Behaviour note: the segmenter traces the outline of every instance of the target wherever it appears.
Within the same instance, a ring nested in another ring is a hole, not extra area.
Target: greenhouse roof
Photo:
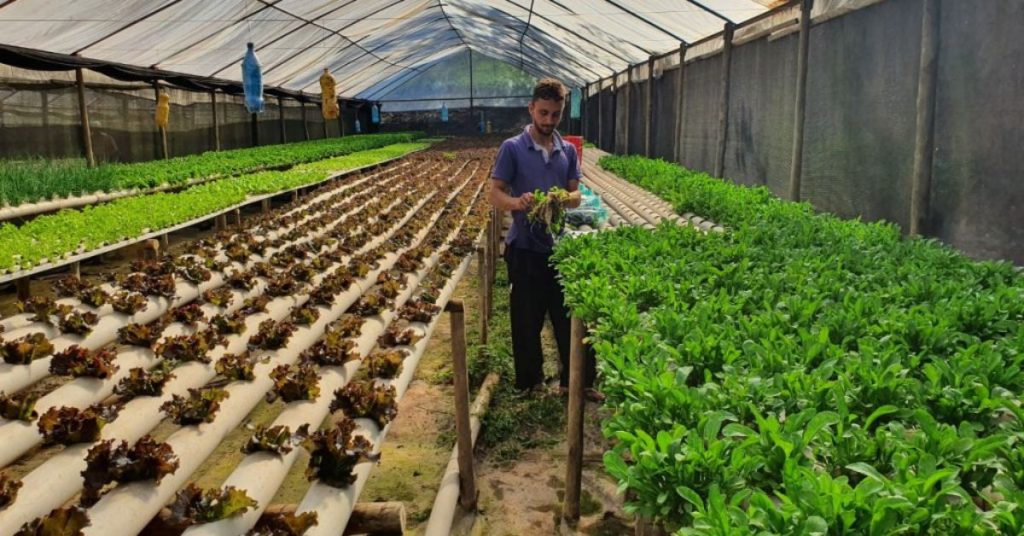
[[[0,44],[193,76],[238,81],[246,42],[255,42],[267,86],[316,93],[322,68],[328,68],[338,80],[340,96],[373,99],[383,92],[411,80],[445,58],[468,49],[512,64],[535,76],[555,76],[573,87],[611,76],[654,55],[666,53],[721,32],[727,23],[742,23],[786,2],[777,0],[225,0],[0,0]]]

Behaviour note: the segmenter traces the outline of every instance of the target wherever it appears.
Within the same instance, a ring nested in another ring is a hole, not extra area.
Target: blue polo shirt
[[[582,177],[575,146],[564,142],[558,131],[554,133],[552,152],[547,156],[535,143],[529,133],[528,125],[521,134],[504,141],[499,150],[491,176],[508,184],[513,198],[538,189],[545,193],[555,186],[566,189],[570,180],[578,180]],[[532,224],[527,222],[527,211],[512,211],[513,222],[505,242],[512,247],[526,249],[541,253],[551,253],[554,239],[543,224]]]

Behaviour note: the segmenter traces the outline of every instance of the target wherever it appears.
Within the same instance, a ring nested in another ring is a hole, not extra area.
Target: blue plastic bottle
[[[262,73],[260,63],[255,53],[253,42],[247,43],[247,51],[242,63],[242,73],[243,87],[245,98],[245,105],[250,113],[261,113],[264,107]]]

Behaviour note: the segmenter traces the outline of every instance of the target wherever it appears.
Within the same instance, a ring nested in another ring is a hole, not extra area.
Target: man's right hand
[[[515,198],[516,206],[513,210],[522,211],[528,210],[534,202],[534,194],[531,192],[526,192],[521,195],[517,198]]]

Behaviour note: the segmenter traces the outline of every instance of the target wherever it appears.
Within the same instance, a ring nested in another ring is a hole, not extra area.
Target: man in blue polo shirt
[[[570,192],[568,208],[578,207],[581,199],[578,187],[581,176],[575,146],[564,141],[555,129],[561,119],[567,90],[558,80],[542,79],[536,85],[528,108],[532,120],[522,133],[503,142],[496,158],[489,193],[489,200],[498,209],[512,211],[513,223],[506,239],[505,258],[511,283],[510,308],[513,349],[517,389],[526,390],[543,386],[541,332],[546,315],[550,317],[561,362],[560,384],[563,389],[568,387],[570,331],[570,321],[556,272],[549,262],[554,239],[544,224],[527,222],[527,214],[533,203],[535,190],[548,191],[556,186]],[[589,355],[585,383],[591,396],[598,396],[591,388],[595,376],[593,358]]]

